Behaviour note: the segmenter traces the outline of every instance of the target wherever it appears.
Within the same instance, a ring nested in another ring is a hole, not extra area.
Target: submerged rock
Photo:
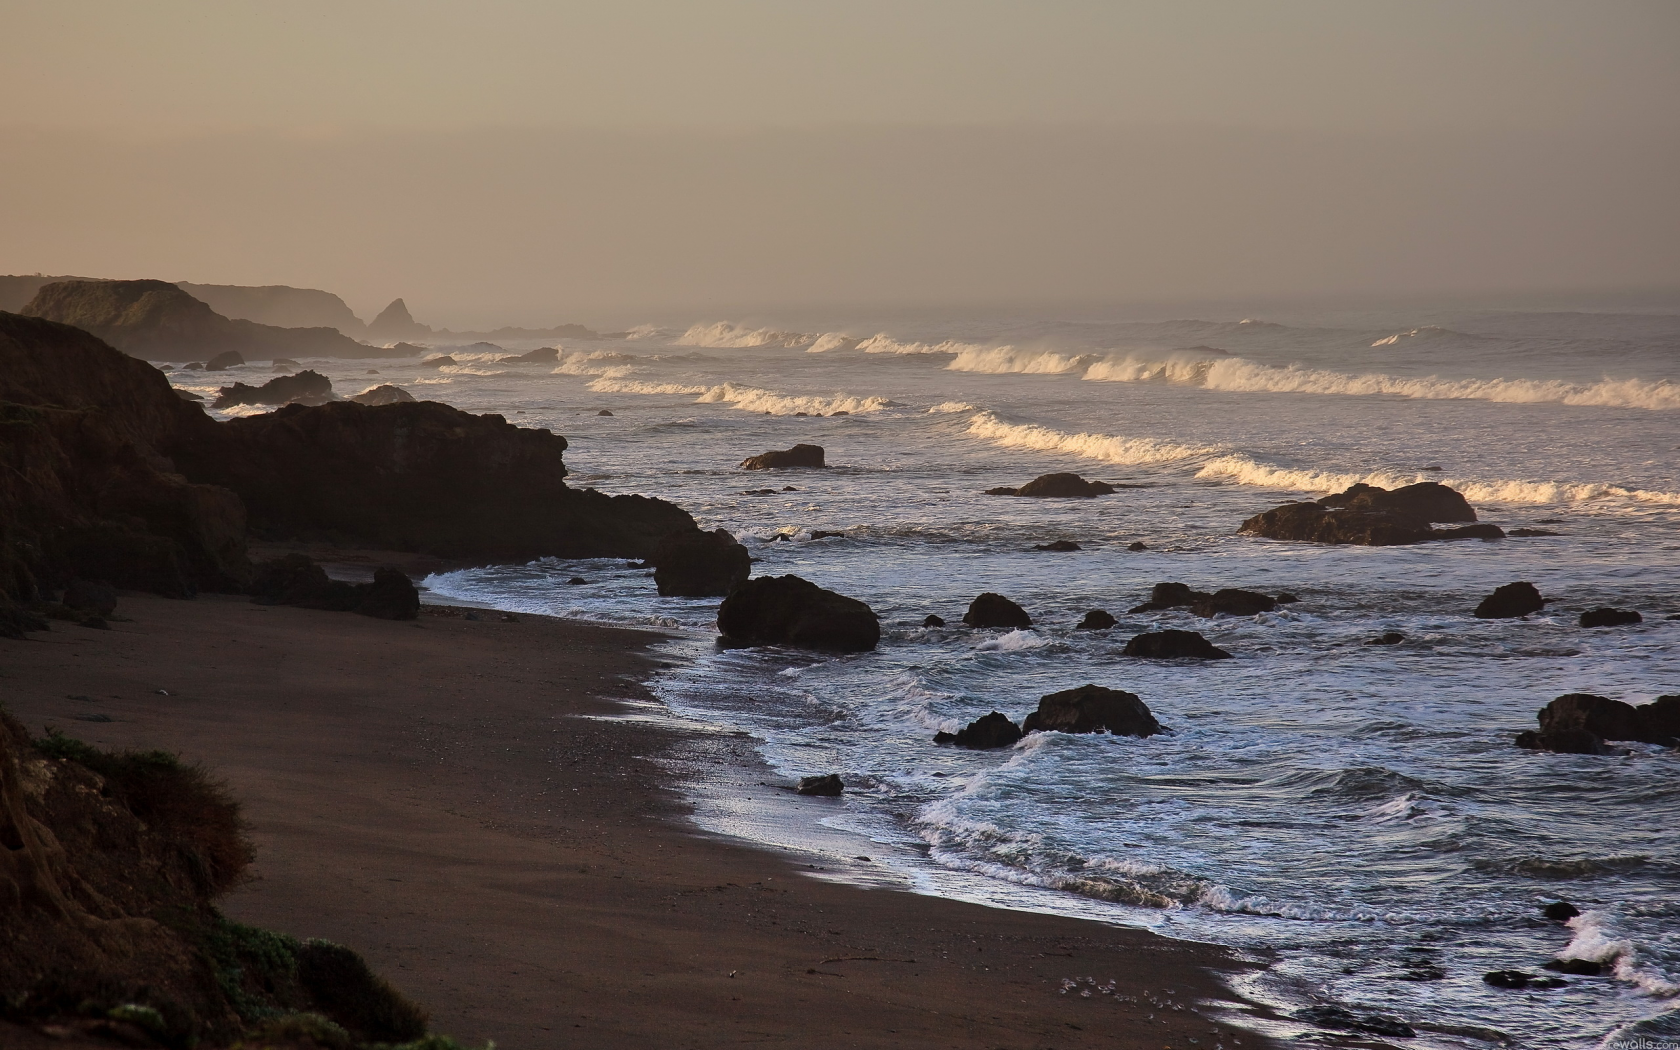
[[[1076,625],[1076,629],[1083,630],[1104,630],[1114,627],[1117,622],[1115,618],[1104,610],[1094,609],[1088,611],[1080,622]]]
[[[799,795],[835,797],[842,795],[844,790],[844,784],[838,774],[823,775],[806,777],[801,779],[796,790]]]
[[[1563,534],[1553,531],[1526,527],[1509,530],[1507,536],[1524,538],[1547,537],[1555,537]]]
[[[1043,544],[1035,545],[1033,551],[1059,552],[1070,552],[1083,550],[1081,545],[1073,541],[1062,539]]]
[[[743,646],[780,645],[846,652],[871,651],[879,641],[879,620],[867,603],[824,589],[792,574],[784,576],[751,578],[738,586],[720,605],[717,621],[723,644]]]
[[[821,446],[800,443],[787,450],[771,451],[746,459],[740,464],[740,468],[750,470],[800,468],[826,468],[825,451]]]
[[[1387,632],[1379,636],[1371,639],[1363,644],[1371,646],[1380,646],[1393,645],[1402,643],[1405,639],[1404,635],[1398,632]]]
[[[1023,730],[1004,714],[995,711],[976,720],[954,734],[945,732],[935,734],[935,743],[979,750],[1011,747],[1024,736]]]
[[[1569,983],[1557,978],[1542,977],[1515,970],[1497,970],[1484,973],[1483,982],[1491,986],[1508,989],[1522,989],[1526,988],[1547,989],[1565,986]]]
[[[720,528],[711,532],[698,531],[671,533],[661,541],[649,560],[655,569],[655,582],[659,595],[689,597],[726,596],[751,575],[751,559],[748,550],[725,529]]]
[[[1479,603],[1473,613],[1475,617],[1484,619],[1517,618],[1542,610],[1547,601],[1540,594],[1533,584],[1524,580],[1499,587]]]
[[[1060,472],[1040,476],[1018,488],[1001,487],[985,490],[985,494],[1034,498],[1089,498],[1113,493],[1117,489],[1112,485],[1096,481],[1088,481],[1076,473]]]
[[[1164,731],[1147,706],[1135,693],[1088,685],[1047,695],[1041,698],[1037,710],[1027,716],[1021,727],[1024,733],[1051,731],[1074,733],[1097,733],[1106,731],[1115,735],[1147,737]]]
[[[1583,628],[1592,628],[1631,625],[1641,623],[1643,618],[1637,611],[1613,609],[1607,606],[1581,613],[1578,624]]]
[[[1329,1005],[1307,1007],[1295,1013],[1295,1018],[1320,1027],[1344,1031],[1361,1032],[1402,1038],[1415,1036],[1415,1030],[1403,1020],[1376,1014],[1356,1014],[1339,1006]]]
[[[1181,630],[1167,630],[1137,635],[1129,641],[1122,654],[1130,657],[1156,659],[1230,659],[1233,655],[1213,645],[1201,633]]]
[[[1004,628],[1017,629],[1031,626],[1032,619],[1019,605],[1001,595],[991,592],[984,592],[973,600],[963,618],[964,624],[976,628]]]

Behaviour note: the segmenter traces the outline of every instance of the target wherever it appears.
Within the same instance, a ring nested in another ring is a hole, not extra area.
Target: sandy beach
[[[351,946],[432,1013],[436,1030],[511,1050],[552,1047],[1126,1047],[1255,1046],[1264,1040],[1212,1019],[1204,1003],[1235,998],[1225,980],[1243,966],[1222,949],[1077,920],[1008,911],[803,877],[801,860],[701,835],[683,821],[684,804],[659,756],[680,763],[727,762],[728,752],[664,727],[615,719],[621,699],[644,700],[650,634],[533,617],[468,619],[430,607],[412,624],[209,596],[186,602],[125,593],[111,632],[64,626],[0,648],[0,692],[8,709],[39,734],[47,724],[105,748],[167,748],[215,769],[243,802],[258,853],[254,877],[222,902],[229,917],[305,937],[324,937]],[[1117,981],[1116,996],[1062,994],[1062,980]],[[827,800],[810,799],[814,821]]]

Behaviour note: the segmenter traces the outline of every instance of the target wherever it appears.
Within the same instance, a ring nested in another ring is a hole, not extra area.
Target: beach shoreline
[[[258,853],[254,879],[222,901],[232,919],[347,944],[432,1012],[437,1030],[502,1047],[739,1045],[1028,1047],[1258,1045],[1266,1039],[1229,1023],[1239,999],[1229,982],[1256,967],[1224,949],[1089,921],[995,908],[801,875],[803,859],[696,831],[674,783],[677,768],[738,766],[744,744],[636,716],[657,702],[646,687],[656,633],[521,615],[514,623],[428,606],[416,624],[283,607],[212,594],[187,602],[126,593],[110,633],[67,626],[7,647],[2,679],[8,709],[38,733],[48,724],[102,747],[166,748],[213,768],[243,801]]]

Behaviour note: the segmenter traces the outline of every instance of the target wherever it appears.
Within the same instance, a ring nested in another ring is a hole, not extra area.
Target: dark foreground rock
[[[985,490],[985,494],[1034,498],[1090,498],[1115,492],[1115,486],[1096,481],[1088,481],[1076,473],[1060,472],[1040,476],[1018,488],[999,487]]]
[[[412,402],[416,400],[409,392],[402,388],[391,384],[382,384],[351,396],[346,400],[365,405],[380,405]]]
[[[1573,754],[1609,754],[1604,741],[1634,741],[1674,747],[1680,745],[1680,695],[1665,695],[1648,704],[1636,706],[1594,694],[1574,693],[1557,697],[1538,712],[1539,731],[1523,732],[1515,740],[1519,747]]]
[[[879,620],[868,604],[819,587],[795,575],[749,579],[736,588],[720,606],[717,621],[723,644],[744,646],[779,645],[845,652],[872,651],[879,641]]]
[[[1133,693],[1088,685],[1047,695],[1041,698],[1037,710],[1027,716],[1021,727],[1024,733],[1051,731],[1074,733],[1097,733],[1106,731],[1115,735],[1146,737],[1165,731],[1142,700]]]
[[[800,468],[826,468],[824,449],[820,446],[800,443],[787,450],[771,451],[746,459],[740,464],[740,468],[750,470]]]
[[[1382,546],[1455,539],[1499,539],[1506,534],[1494,524],[1480,523],[1445,529],[1434,528],[1436,522],[1476,522],[1475,513],[1459,492],[1436,482],[1423,482],[1391,491],[1361,483],[1317,501],[1285,504],[1245,520],[1238,531],[1277,540]]]
[[[1105,630],[1114,627],[1117,622],[1115,618],[1104,610],[1094,609],[1088,611],[1080,622],[1076,625],[1076,629],[1083,630]]]
[[[751,558],[748,550],[724,528],[709,532],[700,531],[671,533],[658,544],[649,560],[655,569],[655,583],[660,596],[724,597],[751,575]]]
[[[1485,619],[1518,618],[1542,610],[1547,602],[1533,585],[1525,580],[1502,586],[1481,601],[1473,612],[1474,617]]]
[[[837,773],[817,776],[804,777],[800,780],[796,790],[799,795],[830,797],[837,797],[843,794],[844,783]]]
[[[1641,623],[1643,618],[1637,611],[1613,609],[1607,606],[1581,613],[1578,624],[1583,628],[1594,628],[1631,625]]]
[[[1123,651],[1123,655],[1136,658],[1165,659],[1189,658],[1194,659],[1230,659],[1233,655],[1213,645],[1198,632],[1174,630],[1138,634],[1129,641]]]
[[[376,618],[394,620],[415,620],[418,616],[420,603],[417,589],[404,573],[390,566],[377,569],[372,583],[356,584],[330,579],[322,568],[304,554],[290,554],[258,565],[251,587],[253,603],[264,605],[284,605],[331,611],[354,612]]]
[[[965,625],[977,628],[1004,628],[1017,629],[1031,626],[1031,618],[1020,606],[1003,596],[992,592],[984,592],[973,600],[963,618]]]
[[[306,370],[293,375],[276,377],[257,388],[240,382],[220,389],[212,407],[220,409],[241,405],[281,405],[302,400],[316,400],[328,397],[332,394],[331,381],[325,376],[312,370]]]
[[[975,750],[1011,747],[1024,736],[1023,730],[1004,714],[995,711],[976,720],[954,734],[943,732],[936,734],[934,741],[938,744],[946,744]]]
[[[1149,600],[1130,611],[1137,613],[1185,608],[1196,615],[1208,618],[1221,614],[1243,616],[1250,616],[1274,610],[1284,596],[1277,598],[1258,592],[1235,588],[1224,588],[1212,593],[1196,591],[1181,582],[1164,582],[1154,585]],[[1292,601],[1297,600],[1290,596],[1286,596]]]

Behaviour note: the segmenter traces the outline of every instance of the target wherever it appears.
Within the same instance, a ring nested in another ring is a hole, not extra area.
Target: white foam
[[[858,343],[856,349],[866,353],[904,355],[949,354],[960,354],[967,351],[985,349],[976,345],[949,340],[934,344],[919,342],[902,342],[884,333],[879,333]]]
[[[636,361],[636,357],[609,351],[597,351],[585,352],[573,351],[562,354],[551,374],[584,375],[596,375],[605,374],[617,368],[626,368],[625,362]]]
[[[676,340],[676,345],[718,348],[794,347],[813,342],[814,335],[763,328],[753,329],[727,322],[717,322],[712,324],[695,324]]]
[[[624,338],[630,341],[652,338],[666,337],[670,335],[669,330],[653,324],[644,324],[633,327],[626,332]]]
[[[697,395],[694,403],[722,403],[741,410],[790,416],[799,412],[828,415],[841,410],[855,415],[880,411],[893,406],[894,402],[887,398],[857,396],[841,392],[829,396],[788,394],[730,383],[708,386],[657,383],[627,378],[610,371],[589,384],[589,389],[600,392],[670,395]]]
[[[995,651],[1004,652],[1036,649],[1051,644],[1052,639],[1029,629],[1015,629],[997,637],[988,639],[975,646],[976,651]]]
[[[966,402],[956,401],[946,401],[930,407],[927,411],[930,414],[952,414],[973,411],[978,411],[978,406]]]
[[[848,350],[856,348],[860,342],[857,338],[838,333],[825,333],[815,340],[807,352],[812,353],[821,353],[836,350]]]
[[[1558,955],[1558,959],[1591,961],[1605,966],[1616,979],[1635,986],[1648,994],[1661,998],[1680,998],[1680,984],[1643,966],[1636,944],[1628,939],[1617,937],[1611,929],[1611,918],[1604,912],[1590,910],[1570,920],[1568,925],[1577,931],[1574,938]]]
[[[1018,348],[1008,345],[991,347],[970,346],[961,350],[946,367],[951,370],[995,374],[1062,374],[1088,368],[1101,359],[1096,354],[1071,355],[1049,350]]]
[[[1172,462],[1214,453],[1216,449],[1163,442],[1145,438],[1127,438],[1084,432],[1071,434],[1040,425],[1008,423],[990,412],[981,411],[971,419],[968,429],[969,434],[1005,447],[1068,453],[1091,459],[1122,465],[1131,465]]]

